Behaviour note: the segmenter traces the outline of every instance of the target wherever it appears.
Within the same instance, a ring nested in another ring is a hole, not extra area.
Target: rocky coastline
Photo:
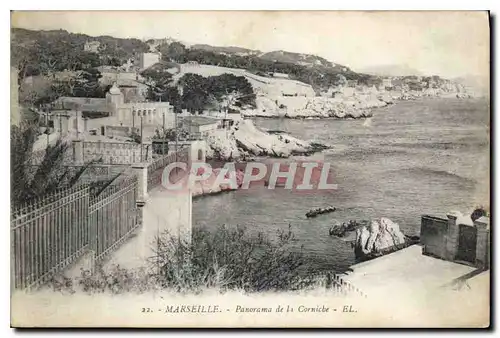
[[[330,236],[336,237],[350,243],[354,250],[356,261],[360,262],[372,259],[404,248],[419,242],[418,236],[406,236],[400,229],[399,224],[385,217],[368,221],[357,222],[352,220],[347,223],[333,225],[329,232]]]
[[[236,121],[232,127],[227,130],[216,130],[209,135],[206,140],[207,147],[206,152],[207,159],[231,161],[242,161],[257,157],[287,158],[291,156],[307,156],[330,147],[316,142],[309,142],[298,139],[285,133],[274,131],[270,132],[257,128],[252,120],[245,120],[241,119]]]
[[[228,130],[218,130],[211,133],[207,140],[207,158],[210,159],[239,161],[259,157],[287,158],[291,156],[307,156],[331,147],[327,145],[300,140],[282,132],[259,130],[249,118],[259,117],[264,118],[315,119],[365,119],[373,116],[372,109],[381,108],[402,101],[416,100],[427,97],[457,98],[464,99],[474,97],[463,89],[457,90],[434,88],[421,91],[379,91],[373,87],[371,88],[366,87],[361,90],[344,91],[339,97],[318,96],[314,97],[294,96],[277,97],[273,99],[267,96],[257,96],[255,109],[242,109],[241,114],[242,119],[237,119],[232,127]]]
[[[338,119],[359,119],[373,117],[372,109],[379,108],[402,101],[416,100],[420,98],[427,97],[457,98],[462,99],[471,98],[474,96],[464,90],[453,90],[437,88],[431,88],[421,91],[410,90],[404,91],[379,91],[374,88],[367,87],[360,91],[354,91],[334,97],[323,96],[309,97],[279,97],[274,99],[264,96],[258,96],[256,100],[256,108],[242,110],[242,117],[306,119],[321,119],[325,118]]]

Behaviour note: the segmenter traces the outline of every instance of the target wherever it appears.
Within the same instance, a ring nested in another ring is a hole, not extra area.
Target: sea
[[[294,234],[293,250],[301,250],[305,256],[308,268],[319,271],[343,271],[355,263],[354,251],[349,242],[328,235],[328,231],[333,224],[350,220],[366,220],[386,217],[399,224],[401,230],[407,235],[419,235],[422,214],[443,217],[450,211],[470,212],[477,206],[489,206],[490,130],[490,108],[488,99],[425,98],[414,101],[399,101],[393,105],[373,110],[373,118],[356,120],[328,119],[307,120],[258,118],[254,120],[258,127],[267,130],[280,130],[300,139],[322,143],[332,148],[311,156],[329,163],[338,187],[336,190],[303,195],[279,187],[274,190],[259,187],[195,199],[193,203],[193,226],[213,230],[222,225],[229,227],[243,226],[251,233],[261,232],[273,238],[280,230],[291,229]],[[304,214],[312,208],[332,206],[337,208],[336,212],[309,219]]]

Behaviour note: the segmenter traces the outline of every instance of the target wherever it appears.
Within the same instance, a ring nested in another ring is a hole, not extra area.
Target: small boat
[[[330,207],[323,208],[319,208],[311,210],[310,211],[306,213],[306,217],[309,218],[315,217],[321,214],[323,214],[333,212],[336,210],[335,207],[329,206]]]

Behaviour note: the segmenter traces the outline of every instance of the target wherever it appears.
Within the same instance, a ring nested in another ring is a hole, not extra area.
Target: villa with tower
[[[68,97],[61,97],[52,103],[52,110],[78,111],[85,117],[108,117],[107,121],[113,121],[116,125],[129,126],[137,125],[141,119],[144,124],[151,125],[162,125],[165,120],[165,128],[173,128],[175,119],[172,106],[167,102],[147,102],[135,101],[133,96],[125,96],[127,88],[120,88],[115,81],[104,98]]]

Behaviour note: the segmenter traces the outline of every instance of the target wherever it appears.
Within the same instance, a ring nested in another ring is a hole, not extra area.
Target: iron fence
[[[326,288],[331,292],[337,295],[346,296],[356,296],[366,298],[367,296],[366,294],[351,283],[345,280],[341,275],[334,272],[320,272],[316,273],[308,274],[307,277],[297,279],[294,284],[294,288],[298,289],[309,288],[313,289],[319,287]]]
[[[88,250],[93,250],[95,261],[103,258],[127,239],[132,232],[139,227],[142,221],[136,203],[138,188],[137,177],[131,176],[121,180],[117,183],[99,189],[100,193],[96,195],[93,188],[86,185],[62,189],[48,195],[12,209],[11,214],[11,282],[13,288],[22,289],[35,287],[43,284],[50,280],[53,275],[60,272],[80,257]]]
[[[89,211],[90,235],[90,248],[95,255],[95,260],[100,261],[120,245],[140,226],[139,211],[136,205],[137,195],[137,177],[133,176],[127,178],[116,184],[109,186],[99,195],[91,199]]]
[[[28,288],[46,282],[52,274],[63,269],[84,253],[88,243],[88,236],[87,217],[89,205],[89,192],[88,187],[82,187],[62,189],[44,197],[31,202],[12,212],[11,217],[11,261],[12,287],[17,288]]]
[[[147,170],[147,189],[148,191],[162,184],[161,183],[164,168],[170,164],[175,162],[179,162],[186,163],[189,169],[189,149],[191,148],[187,147],[163,156],[155,161],[148,165]]]

